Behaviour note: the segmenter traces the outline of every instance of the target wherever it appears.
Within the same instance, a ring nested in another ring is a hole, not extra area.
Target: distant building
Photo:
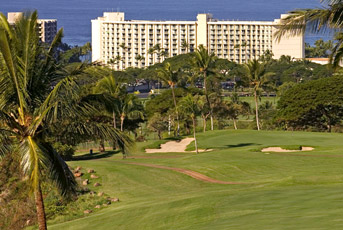
[[[55,19],[38,19],[37,22],[39,37],[42,42],[51,43],[57,33],[57,20]],[[23,13],[21,12],[9,12],[7,16],[8,22],[13,25],[16,21],[21,20],[19,19],[23,17]]]
[[[240,63],[244,63],[251,59],[258,58],[268,50],[272,51],[275,58],[279,58],[283,55],[288,55],[294,58],[304,58],[304,36],[302,35],[293,37],[289,36],[285,36],[278,42],[273,39],[274,32],[277,31],[280,19],[272,21],[221,21],[214,19],[211,14],[198,14],[197,21],[159,21],[125,20],[124,12],[105,12],[102,17],[92,20],[92,61],[104,64],[110,64],[117,69],[124,69],[128,67],[143,67],[151,65],[164,60],[165,58],[160,51],[151,52],[151,48],[158,45],[165,54],[167,53],[169,57],[192,51],[201,44],[208,48],[210,52],[215,53],[219,58],[223,58]],[[287,15],[281,15],[282,18]]]

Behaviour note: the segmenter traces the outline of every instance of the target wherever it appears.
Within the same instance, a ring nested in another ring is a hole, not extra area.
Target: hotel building
[[[37,21],[38,31],[39,37],[42,42],[51,43],[57,33],[57,20],[55,19],[38,19]],[[16,21],[21,20],[19,19],[23,17],[23,13],[21,12],[9,12],[7,16],[7,17],[9,24],[14,25]]]
[[[151,65],[164,60],[168,54],[169,57],[188,52],[192,52],[201,44],[208,48],[210,52],[215,53],[219,58],[223,58],[240,63],[244,63],[248,60],[258,58],[268,50],[272,51],[276,60],[283,55],[288,55],[294,58],[304,58],[304,35],[292,36],[286,35],[279,41],[273,40],[273,34],[277,31],[280,19],[272,21],[220,21],[213,18],[211,14],[198,14],[197,21],[160,21],[126,20],[124,12],[105,12],[102,17],[92,20],[92,61],[104,64],[109,64],[115,68],[120,70],[130,67],[143,67]],[[287,15],[281,15],[282,18]]]

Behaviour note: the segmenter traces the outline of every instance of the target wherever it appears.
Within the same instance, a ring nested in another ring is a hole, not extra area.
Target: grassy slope
[[[247,182],[252,184],[238,185],[221,185],[205,183],[176,172],[133,165],[122,164],[121,155],[94,160],[71,162],[72,166],[81,165],[86,168],[94,168],[102,177],[102,186],[99,190],[120,198],[121,202],[81,219],[59,224],[51,225],[49,229],[203,229],[343,229],[343,220],[341,216],[343,209],[342,158],[309,157],[274,154],[267,154],[251,151],[265,146],[292,145],[315,146],[316,151],[301,154],[322,155],[334,155],[343,154],[342,135],[338,134],[276,132],[238,131],[217,131],[199,135],[200,148],[215,148],[219,150],[196,155],[189,153],[167,155],[180,155],[184,157],[172,159],[126,159],[131,162],[142,162],[190,169],[220,180]],[[144,155],[140,150],[140,144],[134,155]]]

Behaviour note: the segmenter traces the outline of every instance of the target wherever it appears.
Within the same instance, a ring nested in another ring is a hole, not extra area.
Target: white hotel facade
[[[280,20],[268,21],[221,21],[212,18],[212,14],[198,14],[197,21],[160,21],[126,20],[124,12],[105,12],[103,16],[92,21],[92,61],[104,64],[111,64],[116,69],[122,70],[128,67],[145,67],[163,61],[165,57],[157,53],[148,53],[149,50],[157,44],[169,57],[192,51],[202,44],[219,57],[240,63],[244,63],[251,59],[259,58],[265,51],[269,50],[273,52],[274,58],[278,58],[284,55],[288,55],[295,59],[304,58],[304,36],[289,36],[285,35],[280,41],[276,41],[272,36],[277,30]],[[188,49],[181,44],[188,43]],[[281,15],[282,18],[287,15]]]
[[[52,43],[53,40],[57,33],[57,20],[55,19],[38,19],[37,22],[37,28],[40,40],[43,42],[48,43]],[[7,17],[9,24],[13,25],[24,16],[24,12],[8,12]]]

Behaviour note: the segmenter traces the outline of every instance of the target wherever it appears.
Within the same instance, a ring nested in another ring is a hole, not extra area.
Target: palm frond
[[[129,136],[122,132],[110,126],[112,125],[95,122],[88,120],[89,121],[82,120],[78,120],[71,123],[65,128],[64,132],[66,133],[73,134],[86,137],[86,138],[95,140],[100,139],[115,141],[123,152],[127,154],[134,144],[134,143]]]
[[[13,141],[10,137],[12,136],[10,135],[15,135],[12,131],[5,129],[1,129],[0,127],[0,160],[6,155],[11,153],[13,150]]]
[[[21,122],[24,122],[25,110],[27,106],[26,104],[23,87],[21,80],[17,74],[15,61],[13,53],[11,50],[11,46],[10,41],[6,32],[3,28],[0,28],[0,51],[2,58],[4,61],[8,75],[11,79],[11,83],[14,85],[9,85],[9,87],[13,87],[16,93],[17,100],[19,105],[18,112],[19,110],[19,116],[21,120]]]
[[[77,183],[75,179],[73,174],[66,163],[61,157],[53,148],[50,143],[40,143],[39,145],[40,149],[44,152],[46,157],[47,157],[47,162],[46,169],[47,167],[49,177],[51,180],[56,186],[60,192],[62,196],[67,197],[76,193],[77,185]]]
[[[37,189],[40,184],[41,176],[41,170],[45,169],[48,164],[47,157],[39,146],[35,139],[30,136],[26,136],[20,143],[18,148],[16,152],[20,153],[21,160],[21,164],[23,171],[24,175],[28,176],[29,179],[31,183],[33,191]]]

